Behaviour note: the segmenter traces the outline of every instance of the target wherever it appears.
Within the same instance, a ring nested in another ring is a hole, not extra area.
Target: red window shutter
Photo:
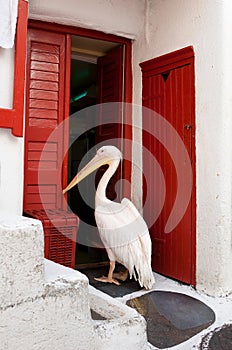
[[[63,142],[50,142],[46,148],[46,160],[42,165],[43,173],[42,180],[38,178],[38,172],[42,150],[49,136],[60,123],[64,120],[66,111],[65,102],[66,42],[66,36],[63,34],[55,33],[42,30],[29,29],[28,38],[27,82],[25,141],[25,171],[24,194],[24,210],[31,209],[41,209],[46,204],[46,208],[58,208],[62,207],[62,194],[57,189],[60,178],[59,169],[62,163],[64,156],[64,145],[67,140],[68,136],[63,129]],[[40,193],[44,193],[43,199],[46,203],[41,202]]]

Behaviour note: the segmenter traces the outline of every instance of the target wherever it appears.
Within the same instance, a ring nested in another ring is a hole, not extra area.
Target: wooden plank
[[[30,98],[29,103],[29,107],[32,108],[37,108],[46,109],[51,110],[49,109],[56,110],[58,108],[58,104],[57,101],[51,101],[38,99],[34,99]]]
[[[29,171],[30,170],[34,170],[38,171],[39,167],[42,171],[43,169],[47,171],[52,170],[57,170],[57,161],[47,161],[31,160],[28,159],[27,163]],[[53,180],[54,182],[54,179]]]
[[[28,143],[28,151],[42,151],[44,147],[44,142],[34,142],[32,141]],[[57,145],[56,143],[52,143],[46,142],[46,150],[52,152],[57,151]]]
[[[54,53],[52,55],[49,51],[49,53],[45,52],[33,51],[31,53],[31,60],[42,62],[58,63],[59,63],[59,55]]]
[[[36,99],[51,100],[57,101],[58,99],[58,92],[54,91],[40,90],[35,89],[31,89],[30,92],[30,98]]]
[[[56,192],[56,187],[55,185],[51,186],[53,185],[39,185],[41,186],[35,185],[29,185],[28,188],[28,193],[32,194],[35,193],[33,194],[46,193],[55,194]]]
[[[33,89],[37,89],[53,91],[58,91],[59,86],[57,82],[48,81],[36,80],[31,79],[30,82],[30,88]]]
[[[31,46],[31,51],[37,51],[45,53],[54,54],[57,56],[58,56],[60,52],[59,47],[58,45],[52,44],[47,44],[40,42],[36,42],[32,41]]]
[[[28,171],[26,175],[27,176],[28,184],[28,185],[32,185],[47,186],[54,185],[58,186],[58,183],[55,183],[54,179],[56,179],[57,173],[57,169],[45,169],[42,171],[40,171],[40,182],[38,185],[38,169],[31,168],[33,169],[28,168]]]
[[[58,72],[59,70],[59,65],[56,63],[41,62],[37,61],[31,61],[31,69],[40,71],[53,72]]]
[[[30,74],[30,78],[33,79],[35,79],[47,81],[57,82],[59,81],[59,77],[58,73],[52,72],[46,72],[34,70],[31,70]]]
[[[57,151],[45,152],[44,150],[43,155],[43,160],[41,161],[45,162],[47,161],[56,162],[57,158]],[[28,160],[31,161],[40,161],[41,155],[41,151],[35,151],[33,150],[28,152]]]
[[[28,203],[30,203],[32,205],[36,204],[41,205],[41,199],[39,194],[32,193],[32,194],[29,193],[27,197]],[[51,194],[47,193],[43,195],[43,199],[45,204],[51,203],[52,204],[56,203],[56,196],[55,194]]]
[[[57,121],[53,119],[49,119],[29,118],[29,123],[28,125],[29,127],[40,128],[46,129],[46,133],[48,137],[52,131],[56,126],[57,128]],[[41,133],[41,129],[39,132]],[[38,132],[38,130],[37,128],[37,132]]]
[[[57,120],[58,118],[58,112],[57,110],[47,109],[43,109],[29,108],[29,113],[28,113],[30,120],[31,118],[46,119],[52,119]]]

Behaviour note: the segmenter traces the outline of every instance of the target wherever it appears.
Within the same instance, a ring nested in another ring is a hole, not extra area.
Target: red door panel
[[[24,196],[24,210],[31,209],[42,209],[45,203],[47,208],[62,208],[62,195],[57,190],[57,185],[60,180],[60,176],[59,169],[62,163],[64,156],[64,151],[63,147],[68,134],[63,133],[63,142],[52,142],[46,146],[46,155],[40,163],[40,159],[43,148],[49,136],[54,130],[65,118],[65,85],[66,45],[66,35],[34,29],[29,29],[28,34],[27,86],[27,93],[26,100],[27,104],[26,115],[25,138],[25,173]],[[38,173],[39,165],[42,170],[42,174],[39,184]],[[42,204],[39,193],[44,193],[43,198],[46,202]]]
[[[106,55],[99,58],[98,61],[98,103],[123,102],[123,96],[123,46],[118,46]],[[121,149],[122,144],[121,140],[122,126],[121,122],[122,118],[122,112],[120,108],[116,108],[116,104],[109,104],[108,107],[104,106],[104,112],[98,114],[98,126],[96,129],[96,145],[103,141],[106,144],[114,145]],[[115,183],[121,176],[120,166],[116,173],[110,181],[107,187],[107,198],[114,200],[117,195],[115,192]],[[107,167],[102,166],[98,171],[96,179],[97,184]]]
[[[99,58],[98,61],[97,71],[98,73],[98,80],[97,84],[98,88],[98,103],[122,102],[123,98],[122,90],[123,78],[123,46],[118,46],[106,55]],[[99,120],[99,127],[97,131],[96,138],[97,143],[108,139],[113,138],[112,139],[120,137],[121,133],[121,115],[120,110],[115,110],[115,105],[109,105],[106,112],[103,116],[100,112],[98,116]]]
[[[194,284],[195,278],[195,198],[193,194],[185,213],[178,225],[169,233],[164,233],[165,227],[175,202],[178,183],[177,174],[174,162],[166,148],[157,140],[144,131],[143,144],[153,155],[157,160],[161,167],[165,181],[166,189],[166,194],[164,204],[161,212],[157,220],[150,229],[150,232],[153,244],[153,267],[155,271],[165,275],[189,284]],[[164,117],[175,129],[183,141],[189,156],[193,164],[194,158],[194,149],[193,145],[194,141],[194,104],[193,61],[188,59],[180,63],[179,60],[176,64],[165,64],[165,59],[168,59],[170,63],[170,54],[163,58],[163,65],[160,59],[146,62],[142,64],[143,76],[143,105],[155,111]],[[144,214],[148,222],[152,216],[159,201],[159,195],[158,193],[161,180],[154,170],[154,164],[145,162],[144,163],[150,178],[149,184],[153,184],[146,191],[152,191],[153,195],[149,197],[149,204]],[[174,137],[169,132],[166,136],[174,148],[177,147]]]

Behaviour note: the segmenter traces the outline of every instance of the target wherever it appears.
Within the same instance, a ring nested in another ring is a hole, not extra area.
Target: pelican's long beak
[[[104,155],[105,156],[102,156],[98,154],[96,154],[94,158],[88,163],[86,164],[84,168],[80,170],[80,171],[72,180],[68,185],[63,191],[63,195],[77,184],[91,173],[103,165],[108,164],[108,166],[111,162],[113,160]]]

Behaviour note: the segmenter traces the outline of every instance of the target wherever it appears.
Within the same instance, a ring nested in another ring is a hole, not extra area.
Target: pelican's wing
[[[138,234],[141,236],[147,232],[147,226],[145,222],[138,211],[132,203],[132,202],[125,198],[124,198],[121,203],[111,202],[107,203],[107,205],[98,206],[95,211],[95,216],[100,235],[104,243],[112,248],[117,246],[121,246],[138,238]]]
[[[100,206],[96,208],[95,213],[96,222],[98,227],[101,238],[107,250],[114,254],[115,259],[122,264],[129,270],[130,276],[134,275],[134,277],[139,279],[140,285],[150,289],[154,282],[154,279],[151,268],[151,241],[147,226],[145,222],[140,214],[131,201],[125,198],[119,203],[111,202],[104,206]]]

